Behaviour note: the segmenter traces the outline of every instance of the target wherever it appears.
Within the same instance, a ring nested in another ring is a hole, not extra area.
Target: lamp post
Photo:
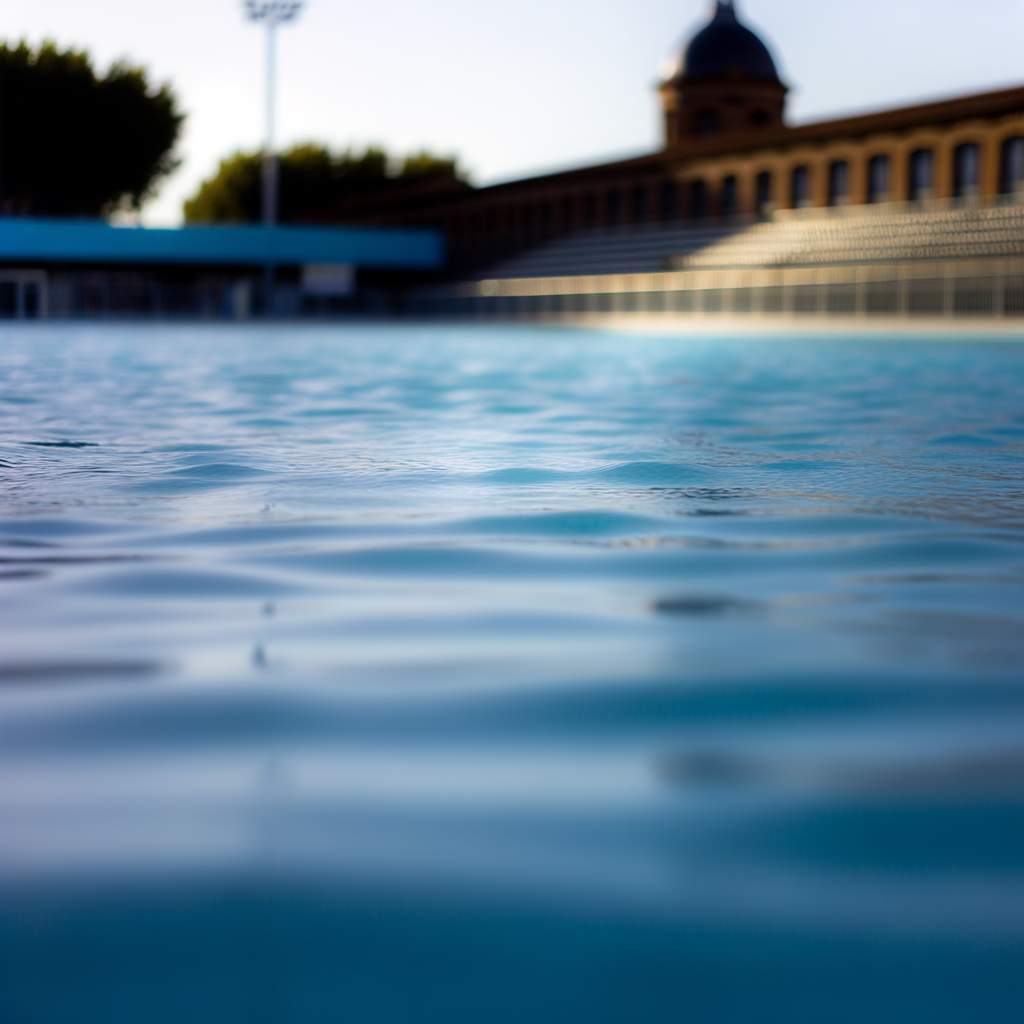
[[[276,149],[276,36],[278,27],[296,20],[304,6],[306,0],[242,0],[247,20],[265,25],[266,35],[265,133],[262,184],[262,222],[265,228],[275,227],[278,218],[279,167]],[[267,238],[267,258],[264,274],[264,295],[265,313],[270,314],[273,310],[273,297],[275,285],[275,266],[271,239]]]

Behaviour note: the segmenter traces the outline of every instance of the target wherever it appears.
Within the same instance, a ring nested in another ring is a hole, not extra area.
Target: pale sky
[[[661,62],[705,19],[711,0],[374,0],[311,0],[300,22],[283,30],[280,41],[279,142],[321,140],[337,146],[378,142],[398,152],[422,147],[458,154],[477,183],[645,151],[658,144],[659,124],[653,88]],[[1023,83],[1024,0],[859,0],[741,0],[741,14],[767,38],[791,87],[791,117],[800,121],[905,102]],[[180,148],[184,164],[146,211],[147,223],[178,223],[182,202],[228,151],[260,146],[263,125],[262,32],[243,22],[240,0],[8,0],[2,7],[4,37],[51,38],[90,49],[102,64],[126,55],[175,85],[189,121]]]

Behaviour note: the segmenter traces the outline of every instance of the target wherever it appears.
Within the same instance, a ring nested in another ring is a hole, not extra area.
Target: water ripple
[[[0,1021],[222,1021],[649,1021],[861,1022],[1011,1020],[1019,1005],[1024,907],[1024,486],[1024,364],[1017,345],[962,342],[626,337],[517,328],[63,328],[0,332],[0,858]]]

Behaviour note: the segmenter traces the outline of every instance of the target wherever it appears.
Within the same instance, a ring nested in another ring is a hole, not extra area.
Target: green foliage
[[[308,143],[293,147],[279,156],[279,219],[286,223],[329,222],[342,216],[362,199],[375,199],[410,183],[436,178],[460,183],[463,179],[455,159],[419,152],[395,161],[380,147],[334,152],[322,145]],[[259,221],[261,214],[261,189],[263,154],[258,151],[236,153],[223,160],[215,174],[203,183],[185,206],[185,220],[190,223],[250,223]]]
[[[49,41],[34,49],[24,42],[16,45],[0,43],[0,211],[20,215],[99,216],[120,208],[139,208],[177,164],[173,152],[184,120],[169,86],[153,87],[144,69],[120,61],[103,74],[98,73],[85,51],[60,49]]]
[[[400,173],[400,177],[407,179],[419,179],[437,177],[448,177],[462,180],[455,158],[438,156],[427,151],[419,151],[408,155],[402,160]]]

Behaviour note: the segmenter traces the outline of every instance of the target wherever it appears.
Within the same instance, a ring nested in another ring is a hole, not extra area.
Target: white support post
[[[264,274],[264,315],[272,314],[276,287],[276,263],[270,231],[278,223],[279,201],[279,165],[276,146],[277,27],[295,20],[302,11],[305,0],[243,0],[248,19],[265,26],[265,131],[262,186],[262,223],[266,232]]]

